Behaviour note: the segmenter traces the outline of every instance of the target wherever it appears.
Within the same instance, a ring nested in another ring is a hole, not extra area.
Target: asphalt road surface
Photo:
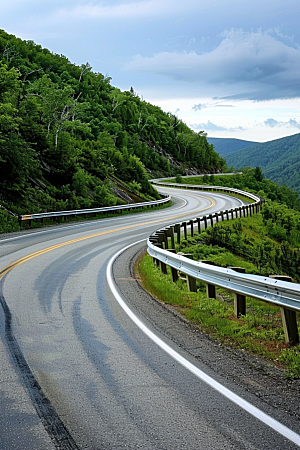
[[[11,234],[0,238],[0,450],[37,450],[64,449],[113,450],[137,449],[156,450],[294,449],[300,447],[300,426],[296,419],[266,404],[257,397],[235,385],[234,381],[216,373],[200,359],[194,357],[173,335],[180,332],[169,313],[155,302],[149,303],[131,271],[131,263],[136,254],[145,246],[145,239],[155,230],[169,224],[241,205],[241,200],[218,194],[183,191],[161,188],[160,190],[174,195],[174,206],[163,210]],[[192,332],[187,345],[194,345]],[[197,349],[199,354],[206,351],[204,347]]]

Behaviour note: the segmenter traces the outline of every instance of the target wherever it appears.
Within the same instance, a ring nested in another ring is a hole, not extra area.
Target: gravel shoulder
[[[146,250],[145,242],[129,248],[118,257],[114,264],[113,271],[115,282],[123,297],[128,304],[139,316],[144,322],[149,324],[161,336],[168,341],[173,343],[193,360],[196,359],[198,364],[206,368],[211,375],[223,382],[234,383],[238,391],[248,393],[263,401],[266,405],[276,409],[280,417],[280,412],[285,412],[296,420],[300,418],[300,380],[290,380],[284,377],[284,372],[270,362],[258,357],[248,354],[244,351],[229,348],[213,339],[207,334],[201,331],[199,327],[190,323],[176,311],[176,309],[159,301],[147,292],[140,284],[138,270],[138,261]]]

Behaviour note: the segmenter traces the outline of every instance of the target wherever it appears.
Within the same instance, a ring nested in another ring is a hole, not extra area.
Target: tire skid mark
[[[12,315],[2,294],[0,294],[0,303],[3,309],[5,317],[5,335],[8,347],[10,351],[12,358],[20,373],[24,384],[28,392],[32,402],[42,422],[45,429],[51,438],[57,449],[62,450],[79,450],[79,448],[56,411],[44,393],[41,387],[30,368],[12,331]]]

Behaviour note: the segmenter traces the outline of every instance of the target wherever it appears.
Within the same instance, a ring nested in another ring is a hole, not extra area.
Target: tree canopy
[[[204,132],[196,133],[173,114],[164,112],[158,107],[144,101],[132,88],[124,92],[111,85],[111,79],[103,74],[94,72],[88,63],[79,66],[72,63],[64,56],[55,54],[31,41],[25,41],[0,30],[0,203],[15,212],[94,207],[122,202],[113,189],[117,178],[127,190],[131,190],[143,200],[159,196],[149,182],[150,177],[184,174],[191,168],[199,172],[217,172],[222,170],[224,161],[207,141]]]

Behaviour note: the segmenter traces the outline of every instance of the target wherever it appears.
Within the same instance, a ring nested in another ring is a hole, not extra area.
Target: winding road
[[[199,343],[190,327],[178,321],[172,314],[149,297],[138,284],[132,269],[132,261],[145,246],[145,239],[154,231],[169,224],[241,205],[241,200],[224,195],[166,188],[159,188],[163,192],[172,194],[174,201],[170,208],[144,213],[11,234],[0,239],[0,450],[43,450],[64,449],[113,450],[160,450],[295,449],[300,447],[300,425],[296,419],[268,405],[257,397],[235,385],[234,381],[214,371],[211,365],[194,356],[195,352],[207,354],[208,349]],[[185,334],[185,346],[181,338]],[[187,347],[195,349],[192,354]]]

